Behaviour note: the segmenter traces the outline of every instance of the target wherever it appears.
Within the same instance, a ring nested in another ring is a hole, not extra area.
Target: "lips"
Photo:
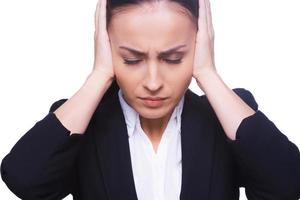
[[[141,99],[146,100],[156,101],[161,100],[168,99],[165,97],[141,97]]]
[[[145,106],[153,108],[161,107],[163,104],[165,99],[168,99],[165,97],[143,97],[145,98],[141,98],[141,99]]]

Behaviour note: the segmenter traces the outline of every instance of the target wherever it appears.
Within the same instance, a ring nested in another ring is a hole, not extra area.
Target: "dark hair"
[[[199,10],[198,12],[199,5],[198,0],[107,0],[107,17],[106,15],[107,23],[107,27],[108,27],[110,22],[113,15],[113,11],[121,8],[124,7],[124,8],[128,6],[137,5],[144,3],[151,3],[159,1],[164,1],[175,2],[181,5],[188,13],[191,17],[196,27],[198,27],[197,18],[198,20]]]

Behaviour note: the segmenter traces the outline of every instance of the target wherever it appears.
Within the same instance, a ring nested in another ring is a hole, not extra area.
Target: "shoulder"
[[[253,109],[256,111],[258,110],[258,105],[253,94],[249,89],[241,88],[233,88],[232,90],[246,103]],[[208,107],[211,108],[209,104],[209,101],[206,95],[199,95],[193,92],[192,90],[188,89],[186,92],[186,100],[191,104],[194,106]],[[226,106],[225,104],[224,106]]]
[[[258,105],[253,94],[253,92],[249,92],[251,91],[244,88],[234,88],[233,91],[246,103],[254,110],[257,111],[258,109]]]
[[[51,104],[49,111],[49,112],[53,112],[65,102],[69,99],[65,98],[62,98],[62,99],[57,100]]]

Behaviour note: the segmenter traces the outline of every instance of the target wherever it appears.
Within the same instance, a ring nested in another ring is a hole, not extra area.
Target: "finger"
[[[99,12],[100,10],[99,17],[99,25],[98,30],[100,34],[100,37],[106,37],[107,32],[106,31],[106,0],[98,0],[100,1],[100,5]],[[107,38],[102,38],[105,39]]]
[[[210,37],[213,38],[214,36],[214,32],[212,22],[211,6],[209,5],[211,5],[209,0],[205,0],[206,2],[206,9],[207,17],[208,29]]]
[[[212,18],[211,11],[210,2],[209,0],[205,0],[206,9],[207,27],[209,36],[211,45],[213,46],[211,46],[213,49],[214,45],[214,32],[212,22]],[[214,65],[215,65],[214,62],[214,52],[212,49],[212,60]]]
[[[100,1],[99,3],[100,0],[97,2],[95,14],[94,18],[95,16],[94,22],[95,20],[95,36],[96,36],[98,32],[99,22],[99,11]]]
[[[207,24],[206,15],[205,0],[199,0],[199,9],[198,26],[198,32],[200,32],[199,37],[201,33],[202,36],[203,35],[207,33]]]

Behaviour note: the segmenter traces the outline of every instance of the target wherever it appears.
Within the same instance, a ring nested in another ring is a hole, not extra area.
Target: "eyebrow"
[[[169,55],[175,52],[177,52],[177,50],[181,48],[186,46],[184,43],[183,45],[179,45],[175,47],[169,49],[161,52],[159,52],[159,56],[162,57]],[[129,51],[137,56],[143,56],[143,57],[147,55],[147,53],[133,49],[129,47],[123,46],[119,46],[120,49],[124,49]]]

